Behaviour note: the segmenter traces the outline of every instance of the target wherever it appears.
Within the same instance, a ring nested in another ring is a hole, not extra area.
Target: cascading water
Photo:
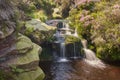
[[[69,55],[70,57],[68,58],[71,58],[75,59],[79,58],[78,55],[79,55],[77,51],[76,50],[76,45],[77,44],[73,43],[73,50],[72,51],[73,53],[68,55],[67,53],[66,55],[67,50],[66,52],[65,38],[66,35],[77,37],[78,37],[77,30],[76,28],[74,34],[71,34],[71,31],[73,30],[70,29],[68,24],[64,25],[66,24],[63,25],[63,24],[59,26],[58,25],[58,29],[54,35],[56,38],[56,39],[55,43],[59,45],[60,49],[59,47],[60,51],[61,52],[57,52],[59,56],[59,62],[64,62],[69,60],[67,60]],[[59,55],[59,53],[60,53],[60,54]]]
[[[97,58],[95,54],[92,50],[88,49],[87,48],[87,41],[83,40],[82,43],[84,48],[83,49],[85,53],[86,58],[85,61],[86,62],[90,65],[97,68],[105,68],[105,64],[98,58]]]
[[[99,60],[95,55],[95,54],[92,50],[85,48],[83,49],[86,55],[86,59],[90,61],[94,61]]]
[[[65,54],[66,50],[65,45],[64,34],[60,31],[57,30],[55,35],[54,36],[56,37],[57,41],[54,42],[57,43],[60,45],[60,55],[58,61],[59,62],[64,62],[68,61],[66,57],[66,52]],[[65,28],[64,25],[63,28]]]
[[[66,57],[65,50],[66,50],[65,45],[64,41],[63,43],[62,41],[60,44],[60,55],[61,53],[60,57],[59,62],[64,62],[68,61]]]
[[[60,43],[60,48],[61,50],[60,49],[61,57],[64,58],[65,58],[65,43],[63,42],[64,43]]]
[[[76,46],[74,42],[73,47],[74,51],[73,56],[74,59],[79,58],[77,57]]]

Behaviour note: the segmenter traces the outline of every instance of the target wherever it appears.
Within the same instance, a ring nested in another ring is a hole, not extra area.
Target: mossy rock
[[[74,36],[70,36],[68,35],[66,36],[65,37],[65,43],[68,44],[70,43],[81,42],[80,38]]]
[[[16,47],[17,45],[16,50],[17,51],[19,52],[15,53],[14,51],[14,55],[6,55],[5,58],[7,58],[6,61],[3,61],[5,62],[0,64],[5,66],[3,67],[9,67],[14,66],[25,65],[29,64],[33,62],[37,62],[38,63],[37,61],[39,61],[39,56],[42,50],[42,48],[36,44],[34,43],[28,38],[22,35],[19,35],[18,38],[19,39],[16,43]],[[25,52],[24,54],[21,54],[22,51],[22,53]],[[8,53],[11,54],[13,53]]]
[[[33,45],[31,41],[28,37],[22,36],[24,35],[19,34],[17,40],[16,45],[16,49],[18,52],[19,53],[25,53],[33,48]]]
[[[26,31],[29,30],[31,30],[31,32],[36,31],[34,30],[43,31],[54,30],[56,28],[52,26],[50,26],[42,22],[38,19],[33,19],[29,21],[27,21],[25,27],[26,25]]]
[[[18,54],[18,53],[14,55],[10,55],[6,57],[9,58],[5,60],[7,61],[2,62],[0,65],[4,67],[3,68],[8,70],[7,72],[9,72],[11,77],[14,78],[9,80],[33,80],[34,80],[38,78],[39,77],[40,79],[38,80],[43,80],[44,76],[44,75],[43,71],[39,68],[39,54],[41,53],[42,49],[41,47],[34,43],[28,38],[25,36],[21,34],[20,33],[17,37],[18,41],[17,39],[16,45],[16,47],[17,45],[16,50],[26,49],[25,50],[29,47],[32,46],[32,48],[28,51],[23,54]],[[5,76],[5,79],[2,80],[8,80]],[[23,50],[22,52],[24,52]],[[6,72],[4,73],[6,74]]]
[[[37,45],[33,43],[32,42],[33,48],[34,49],[32,49],[24,55],[20,56],[15,56],[17,57],[10,60],[11,63],[7,63],[9,64],[12,65],[10,64],[20,65],[29,64],[31,62],[35,61],[39,61],[39,55],[42,49]]]
[[[50,26],[42,22],[38,19],[32,19],[34,20],[27,21],[25,27],[26,25],[25,35],[32,39],[32,41],[38,44],[40,44],[46,42],[51,42],[53,39],[53,34],[55,33],[56,27]]]
[[[14,75],[15,79],[16,80],[43,80],[45,76],[42,70],[38,67],[36,70],[31,71],[18,74]]]

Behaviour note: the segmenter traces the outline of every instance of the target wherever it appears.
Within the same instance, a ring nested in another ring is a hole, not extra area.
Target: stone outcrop
[[[40,69],[38,65],[39,65],[39,54],[40,54],[42,49],[40,48],[42,47],[40,47],[34,43],[32,43],[32,41],[28,38],[20,34],[19,35],[18,33],[16,37],[13,36],[16,35],[16,34],[13,34],[7,38],[1,43],[0,44],[1,45],[0,50],[0,69],[5,70],[5,72],[8,72],[12,74],[13,80],[15,79],[16,80],[35,80],[39,77],[42,78],[38,80],[42,80],[44,77],[43,71]]]
[[[25,29],[25,30],[24,34],[30,38],[32,39],[32,41],[38,44],[42,44],[48,42],[53,42],[51,41],[55,38],[53,38],[53,34],[55,33],[56,27],[50,26],[42,22],[38,19],[33,19],[31,20],[26,22]]]
[[[6,37],[10,35],[14,32],[15,28],[15,23],[13,18],[15,18],[15,16],[12,4],[9,3],[11,3],[10,0],[6,1],[7,0],[0,0],[0,39],[4,39]]]
[[[30,39],[23,35],[18,33],[18,16],[16,6],[15,8],[13,0],[0,0],[0,80],[37,80],[43,80],[44,76],[44,74],[42,70],[40,69],[39,64],[39,54],[40,54],[42,50],[41,47],[32,42]]]

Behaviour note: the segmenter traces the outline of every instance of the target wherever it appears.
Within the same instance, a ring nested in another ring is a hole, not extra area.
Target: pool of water
[[[113,66],[105,64],[105,67],[96,67],[93,65],[88,64],[85,60],[75,60],[73,61],[64,62],[60,62],[46,61],[40,62],[40,66],[43,70],[45,72],[46,76],[44,80],[120,80],[120,66]]]

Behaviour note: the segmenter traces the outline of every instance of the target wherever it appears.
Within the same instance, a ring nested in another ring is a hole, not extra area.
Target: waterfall
[[[61,57],[64,58],[65,58],[65,43],[63,42],[64,43],[60,43],[60,49]]]
[[[86,59],[91,61],[95,60],[93,61],[99,60],[95,55],[95,54],[92,50],[85,48],[83,49],[86,55]]]
[[[88,49],[87,48],[87,42],[88,41],[84,40],[83,39],[82,44],[84,48],[83,49],[85,53],[86,59],[85,57],[85,62],[94,67],[99,68],[105,68],[105,64],[98,58],[97,58],[95,54],[92,50]]]
[[[74,46],[76,46],[74,42],[73,46],[73,50],[74,48],[73,52],[74,50],[73,57],[75,60],[77,57],[76,47]]]
[[[64,35],[67,33],[63,34],[65,33],[61,33],[63,32],[59,30],[58,29],[54,35],[56,38],[55,44],[56,43],[60,45],[59,48],[60,46],[60,55],[58,59],[58,62],[64,62],[68,61],[66,57],[66,52],[65,54],[66,50],[65,45],[65,40]],[[65,26],[64,26],[60,29],[65,29],[63,30],[69,29],[69,25],[66,29]]]
[[[60,55],[61,53],[60,57],[59,62],[64,62],[68,61],[66,57],[65,50],[66,50],[65,45],[65,43],[63,42],[61,43],[60,44]]]
[[[70,29],[68,24],[63,24],[58,26],[58,29],[56,30],[56,33],[54,35],[56,37],[56,41],[55,42],[57,44],[61,45],[59,46],[60,47],[60,56],[59,56],[59,62],[65,62],[65,61],[68,61],[67,59],[68,59],[66,54],[66,48],[65,48],[66,45],[65,45],[65,37],[66,37],[66,35],[70,35],[70,36],[78,37],[78,34],[77,34],[77,29],[75,29],[75,33],[73,34],[71,33],[72,30]],[[73,58],[73,59],[80,58],[77,56],[76,45],[75,43],[73,43],[73,51],[72,51],[73,53],[72,53],[72,56],[70,56],[70,58]],[[59,52],[58,52],[59,53]],[[59,55],[59,54],[58,55]]]

